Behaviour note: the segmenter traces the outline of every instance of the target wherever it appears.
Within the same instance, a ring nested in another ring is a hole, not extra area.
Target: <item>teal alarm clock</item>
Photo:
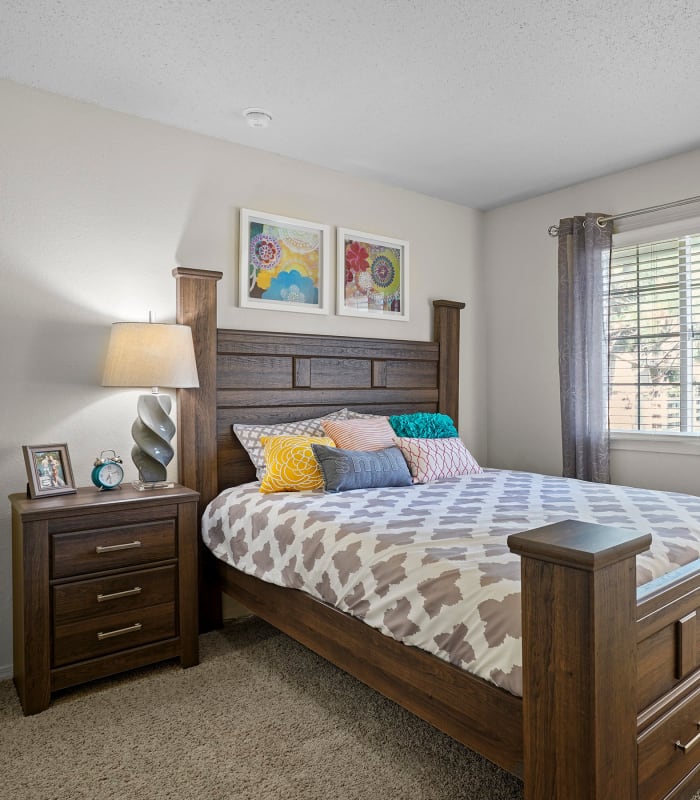
[[[103,450],[95,461],[91,474],[92,483],[101,490],[111,490],[119,487],[124,477],[124,473],[121,457],[117,456],[114,450]]]

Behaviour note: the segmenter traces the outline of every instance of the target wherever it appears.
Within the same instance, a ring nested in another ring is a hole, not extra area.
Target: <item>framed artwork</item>
[[[66,444],[51,444],[47,445],[22,445],[27,474],[29,494],[31,498],[55,495],[75,493],[76,489],[68,451]]]
[[[409,319],[408,273],[409,255],[409,242],[401,240],[339,228],[337,246],[338,285],[337,314],[405,321]]]
[[[240,222],[240,307],[322,314],[329,314],[329,254],[328,250],[329,226],[245,209],[241,209]]]

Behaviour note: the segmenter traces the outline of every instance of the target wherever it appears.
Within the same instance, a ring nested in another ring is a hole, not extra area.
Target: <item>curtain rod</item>
[[[598,225],[602,227],[609,221],[621,219],[676,207],[688,204],[700,202],[700,195],[682,200],[667,203],[614,215],[598,217],[596,221]],[[559,229],[557,225],[551,225],[548,230],[550,236],[555,237],[558,235]]]

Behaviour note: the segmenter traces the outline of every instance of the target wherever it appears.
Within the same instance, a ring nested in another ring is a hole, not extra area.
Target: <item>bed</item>
[[[523,779],[527,800],[596,798],[648,800],[690,797],[700,786],[700,682],[697,613],[700,602],[700,565],[696,560],[636,589],[636,556],[649,548],[651,536],[570,519],[509,536],[509,548],[521,558],[522,626],[522,698],[429,653],[404,644],[305,593],[262,581],[214,558],[203,547],[200,580],[200,617],[203,629],[220,624],[220,591],[227,593],[270,623],[469,747]],[[460,302],[434,302],[434,342],[217,330],[216,285],[221,273],[176,268],[178,321],[192,326],[201,389],[178,391],[180,481],[201,493],[201,512],[221,490],[255,480],[254,466],[231,430],[233,422],[278,422],[320,415],[347,406],[364,413],[442,412],[458,420]]]

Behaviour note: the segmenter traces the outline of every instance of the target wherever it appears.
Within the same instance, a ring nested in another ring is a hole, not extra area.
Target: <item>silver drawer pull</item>
[[[133,632],[139,631],[142,627],[142,623],[137,623],[124,628],[111,631],[97,633],[97,639],[100,641],[109,638],[122,635]]]
[[[135,541],[127,543],[108,546],[96,546],[95,551],[98,554],[117,551],[139,548],[143,545],[139,540],[135,540]]]
[[[142,588],[137,586],[131,589],[108,594],[97,594],[97,601],[98,603],[116,599],[141,594]]]
[[[700,722],[696,723],[699,730],[693,738],[685,744],[681,744],[680,740],[677,740],[674,744],[675,747],[685,753],[689,752],[700,740]]]

